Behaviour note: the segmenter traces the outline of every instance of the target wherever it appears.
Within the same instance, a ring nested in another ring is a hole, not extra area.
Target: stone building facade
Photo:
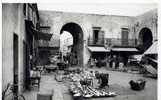
[[[91,54],[88,49],[89,43],[88,45],[89,39],[89,38],[93,40],[94,38],[94,30],[96,29],[103,33],[103,34],[100,39],[98,37],[98,40],[102,39],[112,39],[117,40],[116,43],[112,43],[115,44],[121,44],[118,46],[123,46],[121,43],[123,37],[122,35],[123,29],[128,29],[128,40],[133,40],[134,43],[127,45],[130,46],[136,47],[140,44],[142,44],[143,40],[139,34],[141,34],[141,29],[146,28],[150,30],[152,35],[152,41],[156,40],[157,38],[157,9],[150,11],[141,15],[136,16],[132,17],[126,16],[106,15],[89,14],[75,13],[56,12],[54,11],[39,11],[40,15],[40,23],[43,24],[51,26],[51,32],[54,34],[60,35],[63,29],[64,30],[70,32],[73,36],[74,40],[79,40],[78,42],[73,44],[77,44],[79,45],[75,45],[77,49],[74,51],[78,51],[78,56],[79,61],[82,66],[86,65],[91,55]],[[72,29],[73,28],[76,30],[72,31]],[[144,30],[143,33],[147,33]],[[103,46],[105,42],[102,42]]]
[[[2,89],[4,89],[7,85],[8,83],[17,84],[18,84],[18,91],[21,92],[26,89],[29,84],[30,69],[31,69],[34,64],[33,63],[36,58],[37,54],[37,42],[34,33],[37,33],[33,30],[38,30],[39,17],[38,12],[37,5],[35,4],[24,4],[20,3],[14,4],[5,3],[3,4],[2,5],[2,77]]]

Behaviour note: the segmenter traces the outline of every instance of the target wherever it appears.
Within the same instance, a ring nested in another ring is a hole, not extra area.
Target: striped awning
[[[125,52],[137,52],[139,51],[135,48],[112,48],[112,51],[117,51],[120,52],[118,51],[122,52],[120,51]]]
[[[97,47],[93,46],[95,47],[90,46],[90,47],[87,48],[92,52],[110,52],[110,50],[106,49],[103,47]]]
[[[156,40],[144,53],[145,55],[148,54],[158,54],[157,45],[158,45]]]

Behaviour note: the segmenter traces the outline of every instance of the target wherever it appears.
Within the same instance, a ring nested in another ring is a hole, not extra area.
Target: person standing
[[[120,57],[116,56],[115,61],[115,68],[116,70],[119,66],[119,58]]]
[[[101,58],[99,56],[98,61],[98,67],[101,68]]]
[[[114,58],[112,54],[109,61],[109,64],[112,69],[113,66]]]
[[[93,58],[91,58],[90,61],[90,66],[92,69],[95,65],[95,62]]]
[[[128,56],[126,55],[124,55],[123,62],[124,62],[124,66],[128,67],[127,66],[128,60]]]

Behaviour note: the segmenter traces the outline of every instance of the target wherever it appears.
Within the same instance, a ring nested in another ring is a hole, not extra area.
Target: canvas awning
[[[34,35],[37,40],[50,40],[53,34],[47,33],[42,32],[34,29],[32,27],[33,32],[34,30]]]
[[[88,49],[92,52],[110,52],[110,50],[106,49],[103,47],[88,47]]]
[[[157,45],[157,41],[155,41],[144,53],[145,55],[150,54],[158,54]]]
[[[26,28],[29,34],[34,35],[37,40],[50,40],[53,34],[41,32],[41,31],[34,29],[34,26],[32,22],[33,21],[25,20]]]
[[[139,51],[135,48],[112,48],[112,51],[125,52],[137,52]]]

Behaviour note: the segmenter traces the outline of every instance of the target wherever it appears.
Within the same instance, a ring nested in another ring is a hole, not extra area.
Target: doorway
[[[14,33],[13,42],[13,55],[14,59],[13,57],[14,60],[14,64],[13,68],[14,66],[13,71],[13,75],[14,73],[13,77],[14,91],[16,94],[18,91],[18,59],[19,61],[18,52],[18,45],[19,41],[18,40],[18,35]]]
[[[122,46],[128,46],[128,37],[129,31],[128,33],[128,28],[122,28],[121,36],[122,38]]]
[[[68,32],[72,35],[73,39],[73,45],[71,49],[71,56],[70,60],[71,58],[71,63],[75,65],[82,66],[83,66],[83,33],[82,29],[79,24],[74,23],[70,22],[72,23],[68,23],[64,25],[63,26],[60,32],[61,35],[63,32],[63,31],[67,31]]]
[[[140,45],[139,49],[143,52],[145,52],[152,44],[153,39],[151,30],[148,28],[142,28],[139,34],[139,47]]]

